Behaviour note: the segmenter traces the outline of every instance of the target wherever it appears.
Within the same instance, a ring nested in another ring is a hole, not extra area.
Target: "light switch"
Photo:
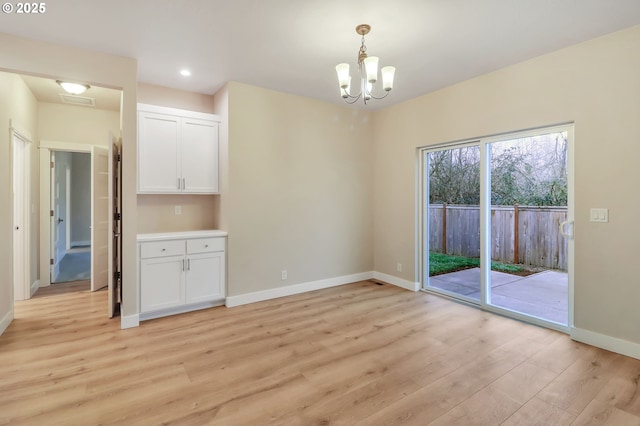
[[[593,222],[608,222],[608,209],[604,208],[591,208],[590,213],[590,221]]]

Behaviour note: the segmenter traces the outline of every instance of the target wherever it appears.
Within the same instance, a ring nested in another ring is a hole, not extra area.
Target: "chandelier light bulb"
[[[350,82],[349,68],[350,68],[349,64],[345,63],[341,63],[336,66],[336,71],[338,76],[339,84],[342,89],[346,89],[349,86]]]
[[[351,83],[351,76],[349,76],[348,79],[348,84],[346,88],[340,88],[341,96],[342,98],[346,99],[349,97],[349,93],[351,93],[350,87]]]
[[[377,80],[377,74],[379,58],[375,56],[371,56],[364,59],[364,64],[366,72],[367,77],[367,81],[374,84]]]
[[[393,88],[393,83],[395,71],[395,67],[391,66],[386,66],[381,69],[381,70],[383,85],[383,89],[388,92],[392,90]]]

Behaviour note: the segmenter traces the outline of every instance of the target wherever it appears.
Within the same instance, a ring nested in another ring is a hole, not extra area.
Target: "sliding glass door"
[[[568,125],[479,139],[459,144],[421,149],[421,189],[420,194],[422,270],[423,289],[476,304],[486,309],[554,328],[564,329],[569,325],[570,309],[572,250],[572,221],[571,150],[573,127]]]
[[[490,159],[491,241],[490,249],[492,260],[512,265],[514,270],[491,273],[492,280],[488,302],[493,306],[565,325],[568,317],[568,240],[561,232],[562,225],[568,218],[568,185],[567,162],[568,130],[557,129],[539,134],[499,140],[489,143],[488,148]]]
[[[424,152],[425,175],[425,185],[428,190],[425,199],[425,219],[428,229],[426,242],[428,257],[428,276],[427,285],[441,292],[463,299],[478,302],[480,298],[481,288],[480,259],[480,150],[478,145],[470,145],[460,147]]]

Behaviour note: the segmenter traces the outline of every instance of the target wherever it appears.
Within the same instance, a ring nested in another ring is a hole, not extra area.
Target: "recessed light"
[[[190,70],[184,69],[180,71],[180,74],[183,76],[190,76],[191,74]]]

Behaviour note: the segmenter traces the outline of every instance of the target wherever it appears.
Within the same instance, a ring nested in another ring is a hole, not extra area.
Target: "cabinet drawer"
[[[225,238],[221,237],[215,237],[211,238],[205,238],[193,239],[187,240],[187,254],[191,254],[224,251],[225,249]]]
[[[185,251],[185,244],[184,240],[174,240],[170,241],[161,241],[141,243],[141,259],[149,258],[184,255]]]

